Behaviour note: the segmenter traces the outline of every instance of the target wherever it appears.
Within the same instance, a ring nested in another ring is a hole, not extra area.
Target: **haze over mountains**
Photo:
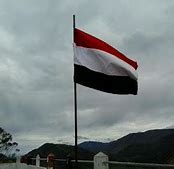
[[[172,125],[165,128],[166,129],[174,129],[174,125]]]
[[[84,142],[79,145],[79,159],[93,159],[94,155],[101,151],[107,154],[110,160],[123,161],[141,162],[162,163],[172,163],[174,158],[174,129],[159,129],[157,130],[151,130],[144,132],[132,133],[125,136],[117,140],[107,143],[98,142],[92,141]],[[66,158],[67,154],[71,153],[72,156],[74,156],[74,147],[69,145],[60,144],[56,144],[46,143],[37,149],[33,150],[27,154],[35,157],[38,153],[42,157],[46,157],[51,152],[55,154],[56,158]]]

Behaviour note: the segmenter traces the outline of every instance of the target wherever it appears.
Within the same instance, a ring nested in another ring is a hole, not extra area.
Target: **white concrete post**
[[[101,152],[100,152],[94,156],[94,169],[109,169],[108,160],[108,156]]]
[[[40,167],[40,158],[39,153],[36,157],[36,167]]]

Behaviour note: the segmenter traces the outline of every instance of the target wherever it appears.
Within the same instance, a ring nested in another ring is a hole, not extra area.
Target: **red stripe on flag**
[[[138,65],[137,62],[134,61],[128,58],[123,54],[105,42],[95,37],[80,30],[76,28],[75,29],[75,36],[74,41],[77,46],[81,46],[82,47],[98,49],[106,52],[111,54],[124,61],[130,65],[135,69],[137,69]]]

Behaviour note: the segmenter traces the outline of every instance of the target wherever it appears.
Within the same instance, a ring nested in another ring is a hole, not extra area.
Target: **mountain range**
[[[174,163],[174,129],[158,129],[156,130],[151,130],[144,132],[132,133],[125,136],[117,140],[111,142],[105,143],[92,141],[84,142],[78,145],[78,153],[79,159],[93,159],[94,155],[101,151],[108,155],[110,160],[121,161],[137,162],[156,163]],[[61,144],[56,144],[46,143],[40,147],[26,154],[27,157],[29,155],[35,157],[38,153],[42,157],[46,157],[50,153],[54,153],[57,158],[66,158],[67,155],[70,154],[74,157],[74,147],[69,145]]]

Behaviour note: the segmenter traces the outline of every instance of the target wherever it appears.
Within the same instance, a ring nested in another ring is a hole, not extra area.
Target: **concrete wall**
[[[0,169],[47,169],[43,167],[38,167],[30,165],[28,165],[21,163],[3,163],[5,164],[0,164]]]

